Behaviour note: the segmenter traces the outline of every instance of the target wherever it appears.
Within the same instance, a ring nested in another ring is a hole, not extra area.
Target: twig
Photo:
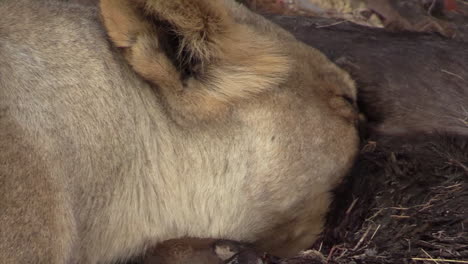
[[[371,221],[372,220],[380,214],[384,209],[383,210],[382,208],[378,210],[375,214],[370,217],[371,218],[366,219],[366,221]]]
[[[402,215],[390,215],[391,218],[401,219],[405,219],[410,218],[410,216]]]
[[[369,241],[373,241],[372,240],[380,228],[382,226],[379,224],[372,235]]]
[[[454,76],[464,81],[466,81],[464,78],[459,75],[448,71],[443,69],[441,69],[441,72]]]
[[[432,2],[428,10],[428,15],[431,15],[436,3],[436,0],[432,0]]]
[[[409,239],[404,239],[407,240],[408,244],[408,252],[411,252],[411,240]]]
[[[323,25],[319,25],[315,27],[317,28],[321,28],[330,27],[341,24],[347,22],[347,20],[341,20],[343,21],[339,21],[331,24]]]
[[[436,262],[434,263],[439,264],[435,259],[434,261],[434,258],[427,252],[423,249],[421,248],[422,251],[429,257],[431,261]]]
[[[332,257],[335,250],[336,250],[337,246],[333,246],[330,251],[327,257],[326,262],[328,264]]]
[[[468,172],[468,167],[466,166],[461,162],[457,160],[451,160],[452,164],[453,162],[454,164],[459,166],[467,172]]]
[[[353,251],[356,251],[363,242],[364,240],[367,236],[370,231],[371,227],[371,225],[369,225],[367,229],[356,245],[353,249]]]
[[[350,213],[359,199],[360,198],[356,198],[356,200],[355,198],[349,207],[346,212],[347,215],[350,214]]]
[[[468,261],[462,260],[456,260],[444,259],[440,259],[422,258],[412,258],[412,260],[417,261],[432,261],[436,263],[438,262],[453,263],[461,263],[468,264]]]
[[[442,186],[442,188],[447,189],[460,189],[458,188],[462,186],[462,184],[460,183],[456,183],[458,184],[454,184],[449,186]]]
[[[400,210],[408,210],[412,208],[410,208],[396,207],[389,207],[389,209]]]
[[[348,251],[349,250],[345,248],[339,256],[334,259],[337,260],[338,260],[344,256]]]

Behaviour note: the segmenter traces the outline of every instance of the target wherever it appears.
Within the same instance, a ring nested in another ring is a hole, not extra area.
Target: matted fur
[[[357,150],[355,87],[349,76],[315,50],[297,41],[289,34],[235,3],[228,1],[171,1],[179,4],[177,8],[167,1],[101,1],[104,26],[100,23],[98,10],[91,7],[44,0],[2,0],[0,4],[0,231],[0,259],[5,263],[106,263],[129,258],[162,241],[179,237],[222,238],[250,242],[275,254],[291,255],[311,244],[322,229],[323,219],[330,202],[330,191],[350,168]]]

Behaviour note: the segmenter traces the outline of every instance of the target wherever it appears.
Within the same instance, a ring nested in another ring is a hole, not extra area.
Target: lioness
[[[311,244],[321,229],[330,199],[330,190],[350,168],[357,151],[355,88],[350,78],[318,51],[299,42],[291,35],[233,1],[211,0],[101,0],[100,12],[94,7],[49,0],[1,0],[0,7],[0,257],[1,263],[108,263],[127,259],[162,241],[179,237],[220,238],[251,242],[263,249],[282,256],[291,255]]]

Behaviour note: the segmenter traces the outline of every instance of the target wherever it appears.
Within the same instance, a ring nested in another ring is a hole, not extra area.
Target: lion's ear
[[[202,61],[207,60],[214,55],[215,49],[223,35],[228,34],[233,23],[221,1],[213,0],[113,0],[101,0],[101,9],[105,25],[112,41],[119,47],[131,47],[139,34],[156,34],[162,30],[178,39],[172,39],[177,45],[177,55],[190,57]],[[156,41],[159,36],[154,36]]]
[[[260,93],[278,84],[288,74],[289,60],[276,45],[274,41],[257,33],[253,27],[237,23],[223,0],[100,0],[102,17],[110,39],[116,46],[124,49],[127,60],[139,74],[160,87],[164,93],[177,92],[180,99],[187,97],[192,104],[203,106],[206,102],[214,103],[226,103]]]

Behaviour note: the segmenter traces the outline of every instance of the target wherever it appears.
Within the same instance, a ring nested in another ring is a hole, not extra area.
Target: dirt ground
[[[321,252],[327,259],[327,263],[468,263],[468,138],[464,137],[446,135],[418,136],[410,138],[399,137],[390,139],[368,140],[363,144],[359,159],[353,171],[336,193],[336,200],[330,214],[326,230],[321,239],[312,247]]]

